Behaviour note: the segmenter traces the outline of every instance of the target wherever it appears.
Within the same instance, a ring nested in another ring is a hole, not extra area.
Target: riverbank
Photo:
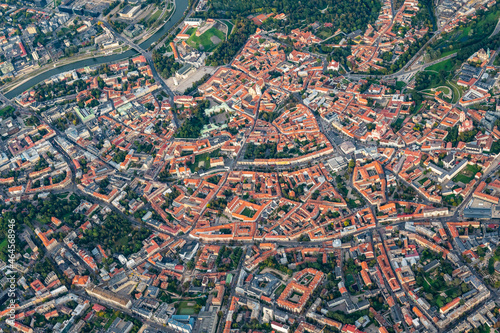
[[[14,89],[20,85],[37,76],[46,72],[54,69],[59,67],[86,60],[98,57],[103,57],[110,56],[114,54],[119,55],[129,51],[127,46],[125,50],[122,49],[124,48],[121,44],[119,48],[107,50],[104,52],[99,52],[99,54],[83,55],[69,58],[65,58],[55,63],[51,63],[37,69],[24,75],[19,79],[15,81],[10,82],[2,87],[0,88],[0,92],[5,93],[10,91]],[[121,49],[123,51],[117,53]]]
[[[162,27],[157,28],[159,29],[154,29],[154,31],[148,31],[141,36],[140,35],[139,39],[137,43],[133,42],[139,46],[140,44],[146,42],[156,34]],[[163,18],[164,24],[165,24],[170,21],[176,10],[176,3],[177,2],[173,1],[173,8],[169,10],[168,17]]]
[[[7,89],[3,87],[2,91],[7,91],[4,95],[9,99],[13,99],[13,98],[43,81],[51,77],[60,73],[81,68],[88,66],[94,66],[106,63],[115,62],[133,57],[140,53],[134,49],[123,52],[113,54],[108,56],[88,57],[75,61],[73,60],[64,64],[58,65],[54,68],[47,68],[39,73],[30,73],[31,76],[11,86]],[[155,42],[162,37],[173,27],[177,24],[180,19],[184,17],[185,12],[189,5],[189,0],[176,0],[174,3],[175,7],[170,17],[164,25],[153,34],[150,38],[138,45],[145,50]]]

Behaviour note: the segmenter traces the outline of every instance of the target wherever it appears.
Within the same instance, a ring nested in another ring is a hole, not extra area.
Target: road
[[[170,104],[173,105],[173,100],[175,93],[169,88],[164,79],[160,76],[155,67],[153,59],[152,52],[145,50],[124,36],[118,34],[108,22],[102,22],[111,32],[117,40],[121,41],[126,44],[132,49],[134,49],[146,58],[146,60],[151,69],[154,78],[156,82],[160,83],[163,89],[168,93],[170,100]],[[173,113],[173,119],[176,126],[179,127],[179,122],[175,112],[171,112]]]
[[[402,69],[395,73],[387,75],[377,75],[355,74],[345,74],[346,77],[353,80],[357,80],[367,78],[374,78],[387,79],[396,78],[409,75],[415,74],[420,71],[428,67],[446,60],[456,57],[457,53],[454,53],[449,55],[432,61],[424,64],[419,65],[415,68],[411,70]]]
[[[385,240],[386,239],[385,234],[385,228],[380,228],[376,231],[378,231],[380,239],[382,239],[382,245],[384,248],[386,256],[390,253]],[[384,278],[384,282],[387,292],[388,290],[393,299],[398,299],[398,298],[392,289],[392,288],[389,287],[388,283]],[[396,310],[399,314],[400,318],[404,318],[401,308],[399,303],[395,303],[395,308]],[[395,264],[392,260],[388,260],[392,270],[395,272]],[[408,328],[406,323],[403,319],[402,323],[404,327],[404,331],[407,331]],[[405,290],[403,288],[402,291],[406,294],[407,294]],[[398,284],[402,283],[398,280]]]
[[[129,309],[124,308],[116,306],[110,303],[105,302],[102,300],[93,297],[89,295],[82,289],[80,290],[72,290],[72,292],[84,300],[88,300],[92,303],[101,304],[105,304],[109,307],[115,310],[125,313],[147,325],[151,328],[155,329],[161,332],[174,333],[178,333],[177,331],[159,324],[156,322],[138,315],[133,312]]]
[[[83,197],[88,201],[93,204],[97,203],[101,206],[106,207],[110,209],[117,214],[122,218],[129,221],[133,226],[140,228],[147,227],[140,223],[132,217],[130,215],[126,215],[116,208],[116,207],[109,203],[90,196],[90,195],[82,191],[77,187],[75,177],[77,171],[75,166],[72,161],[71,157],[56,143],[52,142],[53,147],[61,154],[70,168],[72,173],[72,184],[69,186],[55,192],[53,193],[59,193],[71,191]],[[60,132],[56,130],[60,136],[71,142],[76,145],[78,145],[72,141]],[[99,156],[99,159],[105,163],[109,168],[113,169],[114,168],[110,165]],[[78,146],[82,149],[85,147]],[[151,230],[154,232],[157,230]]]
[[[230,291],[228,299],[228,303],[222,308],[221,307],[223,314],[222,318],[226,318],[232,298],[236,294],[235,290],[238,278],[242,268],[242,265],[244,261],[245,253],[247,252],[247,248],[245,245],[243,248],[243,253],[242,257],[239,262],[236,271],[238,273],[235,273],[230,286]],[[224,320],[220,320],[219,327],[218,325],[217,332],[221,332],[223,331],[225,326],[225,322]]]
[[[121,40],[142,54],[147,60],[150,65],[155,78],[169,94],[171,99],[173,98],[174,94],[168,87],[163,79],[159,75],[154,67],[152,57],[152,53],[143,49],[138,45],[126,38],[118,34],[114,30],[107,22],[103,23],[115,34],[117,39]],[[319,118],[317,121],[322,131],[338,152],[345,156],[345,154],[338,148],[336,140],[339,138],[335,136],[332,131],[325,131],[325,125],[323,119]],[[70,189],[78,193],[83,193],[74,184],[74,179],[76,171],[72,162],[65,152],[60,149],[58,145],[54,143],[54,145],[62,154],[65,158],[71,169],[73,174],[73,184]],[[6,104],[15,107],[16,109],[24,114],[32,114],[32,113],[7,99],[4,95],[0,94],[0,100]],[[101,204],[108,207],[137,226],[142,226],[129,216],[123,214],[110,204],[103,202],[98,202]],[[407,73],[416,72],[427,66],[455,57],[457,54],[453,54],[436,60],[421,66]],[[231,163],[229,171],[233,171],[237,164],[243,149],[241,149],[235,159]],[[470,196],[462,202],[462,204],[456,209],[454,217],[458,217],[460,209],[467,203]],[[256,124],[258,117],[258,111],[254,118],[253,130]],[[55,129],[58,136],[66,137],[65,134]],[[243,140],[242,146],[244,146],[248,138],[247,135]],[[192,13],[192,9],[188,14],[188,16]],[[359,77],[366,77],[360,74]],[[177,125],[179,123],[175,119]],[[227,178],[222,182],[225,183],[225,182]],[[396,73],[391,75],[398,75]],[[103,162],[107,164],[104,160]]]
[[[347,155],[338,147],[338,145],[337,141],[341,139],[339,135],[334,132],[331,125],[320,116],[315,114],[315,117],[318,124],[320,128],[320,131],[325,135],[337,152],[341,154],[344,157],[349,159],[352,157]]]
[[[236,168],[238,159],[239,159],[247,140],[249,136],[249,135],[245,136],[244,136],[242,145],[240,146],[242,147],[239,151],[235,158],[230,162],[229,170],[225,173],[223,182],[221,186],[216,190],[216,192],[213,197],[215,198],[224,186],[230,173]],[[251,129],[248,133],[252,133],[255,127],[256,123],[258,119],[259,111],[258,113],[258,109],[254,117],[254,122]],[[204,213],[208,206],[204,206],[199,214],[200,218]],[[191,227],[187,233],[185,234],[189,234],[189,233],[196,225],[197,220]],[[259,105],[260,103],[260,97],[258,103]]]
[[[353,74],[349,72],[345,77],[352,79],[373,78],[388,79],[395,78],[408,75],[414,73],[418,72],[424,66],[426,67],[438,62],[443,61],[450,58],[445,57],[426,64],[421,65],[415,70],[408,70],[418,58],[424,54],[426,48],[434,42],[441,34],[444,30],[444,28],[452,19],[443,24],[439,29],[435,31],[431,37],[407,63],[397,72],[392,74],[384,75]],[[497,25],[495,32],[497,28],[500,29],[500,27]],[[460,9],[466,5],[464,4]],[[500,19],[499,24],[500,26]]]
[[[391,0],[391,23],[387,25],[383,31],[380,31],[376,39],[372,45],[370,46],[375,46],[376,48],[374,52],[373,51],[369,59],[359,65],[360,67],[368,63],[377,55],[378,55],[380,41],[381,39],[389,29],[393,26],[395,17],[394,12],[394,7],[393,0]],[[400,10],[404,9],[403,8],[402,6]]]
[[[159,75],[154,66],[152,56],[152,52],[145,50],[125,37],[117,33],[112,26],[110,26],[108,22],[103,21],[103,24],[109,29],[116,39],[125,43],[131,48],[135,49],[146,58],[147,61],[150,66],[155,80],[160,83],[162,87],[169,95],[171,104],[173,105],[173,99],[175,95],[166,84],[165,80]],[[67,186],[63,191],[71,190],[77,193],[83,194],[87,197],[89,196],[77,188],[75,178],[76,170],[69,156],[60,148],[58,144],[53,143],[53,145],[62,155],[64,157],[72,172],[72,185],[68,188]],[[43,122],[40,116],[35,113],[28,110],[13,102],[0,93],[0,100],[6,105],[12,106],[19,112],[24,115],[33,115]],[[145,227],[134,219],[122,213],[112,205],[106,202],[92,198],[88,200],[94,203],[96,201],[103,206],[108,207],[121,216],[129,221],[136,226]],[[70,142],[76,145],[78,144],[68,138],[64,133],[60,132],[57,128],[53,128],[58,136],[66,138]],[[179,124],[175,112],[173,114],[175,123],[178,128]],[[191,8],[185,17],[189,17],[194,12]],[[104,164],[109,165],[106,161],[102,160],[101,156],[97,156]],[[174,31],[177,25],[170,30],[169,35]],[[235,164],[233,164],[231,170],[233,169]],[[79,147],[85,150],[85,147]]]
[[[488,37],[491,38],[500,32],[500,17],[495,28],[491,35]]]
[[[103,23],[110,29],[117,39],[122,41],[145,57],[151,68],[154,78],[169,95],[172,105],[175,95],[167,85],[165,81],[155,69],[153,61],[152,52],[145,50],[125,37],[117,33],[107,22]],[[122,213],[110,204],[93,198],[89,199],[87,194],[77,188],[75,180],[76,169],[71,160],[71,157],[52,140],[54,146],[62,155],[68,164],[72,172],[72,184],[60,192],[66,192],[69,190],[83,195],[91,202],[97,202],[102,206],[108,207],[125,219],[126,219],[136,226],[144,227],[134,219]],[[453,58],[456,54],[452,54],[425,64],[419,65],[415,68],[411,70],[408,69],[420,55],[428,44],[438,35],[440,30],[435,34],[400,71],[382,77],[389,78],[399,77],[416,73],[431,65]],[[328,130],[329,124],[325,122],[322,118],[316,116],[320,129],[339,153],[348,158],[338,147],[336,140],[340,138],[330,130]],[[131,311],[111,306],[111,307],[124,312],[146,323],[152,327],[164,331],[172,331],[156,323],[138,316]],[[473,194],[469,194],[455,210],[453,214],[445,219],[450,220],[455,220],[459,218],[466,204],[470,199]],[[235,289],[239,272],[241,271],[244,260],[239,261],[235,276],[230,286],[229,303],[235,294]],[[0,94],[0,100],[6,104],[14,106],[19,111],[25,114],[34,114],[11,102],[4,95]],[[229,173],[226,174],[222,184],[226,182],[228,174],[237,166],[237,161],[240,159],[243,149],[240,149],[235,159],[230,162]],[[279,245],[294,246],[301,246],[303,242],[291,241],[275,242]],[[496,166],[491,168],[483,177],[483,179],[500,169],[495,158],[494,162]],[[371,77],[370,75],[358,74],[347,74],[347,78],[356,79]],[[81,290],[74,293],[85,299],[89,299],[95,302],[96,300],[90,297]],[[254,123],[249,133],[251,133],[255,127],[259,114],[258,110],[254,116]],[[377,226],[373,231],[381,233],[384,226]],[[247,143],[248,136],[244,136],[242,140],[242,148]],[[69,141],[65,134],[55,129],[58,136],[64,137]],[[227,315],[228,309],[228,303],[223,310],[224,315]],[[174,121],[177,126],[180,125],[174,112]],[[219,325],[219,331],[223,331],[224,324]],[[206,208],[205,206],[200,213],[202,217]],[[179,238],[187,239],[189,237],[185,235]],[[377,39],[376,44],[378,49],[379,38]],[[223,186],[215,193],[215,197],[218,193]],[[499,29],[500,21],[495,30]],[[100,156],[99,157],[102,161],[107,164]],[[397,311],[401,314],[399,306]],[[192,9],[187,15],[191,15]],[[319,246],[323,242],[318,242]],[[246,252],[246,246],[244,248]]]
[[[490,166],[489,170],[485,170],[486,172],[476,183],[476,184],[469,194],[456,209],[453,215],[454,218],[456,218],[455,221],[458,221],[458,217],[459,218],[463,217],[463,211],[469,201],[472,197],[474,191],[476,187],[480,184],[481,180],[486,179],[493,174],[499,170],[500,170],[500,165],[499,161],[500,159],[500,153],[492,162]]]

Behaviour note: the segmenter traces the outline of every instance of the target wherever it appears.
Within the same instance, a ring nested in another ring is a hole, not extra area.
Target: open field
[[[433,71],[437,71],[438,72],[442,70],[446,71],[448,72],[453,70],[456,69],[455,59],[453,58],[446,60],[435,64],[425,68],[425,70]]]
[[[157,11],[156,9],[156,13],[155,11],[153,15],[151,15],[151,16],[148,20],[149,23],[152,23],[156,21],[159,17],[162,12],[162,10],[158,9]]]
[[[194,304],[195,306],[196,302],[192,301],[182,301],[179,306],[178,311],[177,309],[177,314],[182,315],[191,315],[195,314]]]
[[[201,36],[196,36],[195,32],[192,33],[190,37],[187,41],[187,44],[194,48],[201,49],[206,52],[210,52],[217,47],[217,46],[221,41],[225,40],[225,34],[221,31],[213,27],[204,32]],[[218,43],[217,41],[218,38]]]
[[[464,170],[457,175],[453,180],[455,182],[461,182],[465,184],[467,184],[474,179],[475,176],[477,172],[481,171],[480,167],[476,165],[467,165]]]

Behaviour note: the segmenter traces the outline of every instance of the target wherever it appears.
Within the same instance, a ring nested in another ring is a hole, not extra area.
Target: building
[[[271,328],[275,330],[276,330],[276,332],[284,333],[288,333],[290,331],[289,326],[273,321],[271,323]]]
[[[187,261],[189,261],[194,258],[195,255],[199,247],[199,243],[197,242],[190,242],[192,243],[187,243],[180,249],[178,253],[182,260]]]
[[[202,19],[198,18],[187,18],[184,20],[184,24],[197,27],[195,26],[200,26],[203,21]]]
[[[136,13],[140,10],[141,6],[135,6],[133,7],[129,5],[127,5],[118,13],[120,17],[125,18],[129,18],[129,19],[134,17]]]
[[[268,273],[261,274],[255,275],[245,292],[249,295],[258,298],[262,296],[270,297],[274,291],[281,283],[281,282],[277,277],[272,274]]]
[[[350,141],[344,141],[343,143],[339,145],[340,149],[345,153],[343,154],[349,155],[353,153],[356,149],[356,148],[352,142]]]
[[[428,264],[423,267],[424,272],[429,272],[440,265],[440,262],[437,260],[433,260]]]
[[[82,122],[83,123],[85,123],[91,120],[95,119],[95,116],[91,109],[87,108],[80,108],[79,106],[75,106],[74,109],[75,112]]]
[[[124,320],[120,318],[116,318],[106,332],[109,333],[127,333],[131,331],[133,327],[133,323]]]
[[[348,164],[345,158],[341,156],[339,156],[328,160],[327,163],[330,168],[331,168],[332,172],[336,173],[346,168]]]
[[[196,332],[213,333],[217,332],[216,331],[217,324],[218,320],[216,308],[211,307],[209,311],[200,311],[200,312],[197,317],[197,327]]]
[[[218,285],[214,288],[217,292],[216,296],[212,299],[212,304],[215,305],[219,306],[222,305],[223,297],[224,297],[225,287],[222,285]]]
[[[144,28],[144,26],[140,24],[132,24],[125,28],[124,30],[124,34],[131,38],[138,36],[143,30]]]
[[[91,296],[109,303],[125,308],[130,309],[132,305],[131,300],[125,297],[119,295],[110,291],[106,290],[96,286],[92,286],[85,288],[86,293]]]
[[[184,79],[188,78],[191,73],[195,70],[195,67],[193,65],[189,64],[185,64],[178,70],[177,70],[175,75],[177,79]]]
[[[33,333],[33,329],[30,327],[22,324],[16,321],[8,320],[6,320],[6,324],[12,327],[18,331],[25,333]]]
[[[456,307],[460,304],[460,297],[457,297],[452,301],[444,306],[440,308],[440,312],[441,314],[445,314]]]
[[[291,283],[288,284],[276,302],[278,306],[292,312],[297,313],[302,312],[314,289],[320,284],[325,274],[312,268],[307,268],[295,274]]]
[[[172,315],[167,322],[168,327],[179,332],[186,333],[190,333],[193,331],[195,320],[194,322],[194,318],[188,315]]]

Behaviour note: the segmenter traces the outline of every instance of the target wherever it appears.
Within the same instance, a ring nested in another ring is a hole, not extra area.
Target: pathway
[[[488,37],[491,38],[497,34],[499,31],[500,33],[500,17],[495,28],[491,35]]]

